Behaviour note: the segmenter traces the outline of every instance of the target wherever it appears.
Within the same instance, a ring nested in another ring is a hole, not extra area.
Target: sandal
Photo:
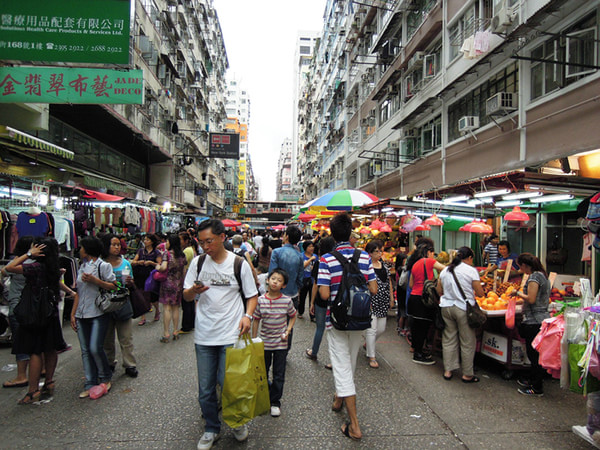
[[[28,392],[22,399],[18,401],[18,404],[22,405],[29,404],[39,401],[41,394],[40,390],[37,390],[33,392]]]
[[[447,376],[444,372],[443,377],[444,379],[448,381],[449,381],[453,378],[453,374],[451,371],[449,376]]]
[[[379,365],[375,358],[371,359],[370,358],[369,366],[374,369],[375,369],[379,368]]]
[[[314,361],[317,360],[317,356],[313,355],[312,350],[313,349],[306,349],[305,353],[307,357],[308,358]]]
[[[179,333],[174,333],[173,336],[173,340],[176,341],[178,340],[180,336],[179,337]]]
[[[325,364],[325,365],[324,367],[329,370],[332,370],[332,365],[330,364]]]
[[[342,433],[347,437],[353,440],[358,441],[362,438],[359,437],[355,437],[351,435],[350,434],[349,430],[350,424],[350,422],[346,422],[344,426],[341,429]]]
[[[26,381],[21,382],[5,381],[2,386],[5,388],[16,388],[27,387],[29,383]]]
[[[473,376],[469,379],[461,378],[463,379],[461,379],[463,383],[476,383],[480,381],[479,377]]]
[[[55,388],[55,383],[52,379],[51,381],[46,380],[41,390],[41,395],[53,396]]]
[[[143,319],[139,321],[137,325],[140,326],[142,326],[146,324],[146,320],[144,319]]]
[[[160,312],[158,312],[154,317],[154,319],[153,319],[155,322],[160,320]]]
[[[160,338],[160,342],[163,343],[168,343],[169,341],[170,336],[163,336]]]
[[[331,409],[335,412],[339,412],[342,410],[343,406],[343,398],[339,407],[335,407],[335,402],[340,398],[336,396],[338,395],[334,395],[333,398],[333,403]]]

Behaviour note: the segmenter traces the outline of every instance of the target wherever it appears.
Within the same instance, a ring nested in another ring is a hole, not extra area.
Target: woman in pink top
[[[407,314],[412,317],[411,334],[412,342],[412,346],[414,350],[413,358],[413,362],[420,364],[430,365],[435,363],[431,356],[423,354],[423,345],[432,321],[434,317],[434,310],[426,307],[422,301],[423,286],[426,279],[434,279],[435,275],[433,269],[442,270],[446,267],[435,260],[433,242],[429,239],[422,239],[415,252],[411,257],[407,265],[407,269],[411,272],[409,281],[409,285],[411,292],[407,302]]]

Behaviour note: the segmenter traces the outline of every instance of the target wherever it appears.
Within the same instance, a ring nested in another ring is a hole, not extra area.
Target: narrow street
[[[389,317],[387,331],[377,344],[380,369],[369,369],[363,351],[359,354],[357,376],[359,417],[364,437],[361,442],[354,442],[343,436],[339,429],[346,419],[345,412],[335,413],[330,410],[333,388],[332,373],[323,366],[328,360],[326,338],[319,354],[319,362],[311,362],[303,354],[312,341],[314,325],[306,320],[297,320],[293,348],[289,356],[281,418],[259,417],[250,424],[250,437],[246,443],[238,443],[225,425],[214,448],[331,448],[410,449],[414,448],[525,449],[582,449],[590,446],[571,432],[571,425],[584,425],[586,420],[585,400],[579,395],[560,389],[557,381],[548,381],[543,398],[528,398],[517,393],[515,382],[502,380],[498,366],[483,361],[475,367],[482,382],[474,385],[462,384],[456,374],[452,381],[444,381],[440,357],[434,367],[412,364],[407,343],[395,333],[395,318]],[[134,337],[140,374],[137,379],[128,378],[121,367],[117,368],[110,394],[98,400],[80,400],[77,396],[82,388],[82,367],[77,338],[70,328],[64,327],[65,339],[74,346],[72,350],[60,356],[56,378],[57,388],[53,401],[40,405],[19,406],[16,401],[25,394],[25,389],[0,389],[2,409],[0,420],[2,431],[1,448],[133,448],[194,449],[202,431],[203,425],[196,397],[196,371],[192,334],[185,335],[177,342],[159,343],[162,324],[150,323],[143,327],[134,326]],[[0,347],[0,366],[15,363],[8,346]],[[1,382],[12,378],[16,372],[0,372]]]

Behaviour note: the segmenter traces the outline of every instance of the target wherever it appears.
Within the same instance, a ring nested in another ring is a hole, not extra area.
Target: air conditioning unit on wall
[[[459,123],[458,128],[459,128],[459,132],[463,133],[470,132],[478,128],[479,128],[479,116],[464,116],[459,119]]]
[[[518,109],[517,106],[517,98],[518,98],[516,93],[500,92],[486,100],[486,115],[505,114],[509,113]]]
[[[491,24],[493,32],[498,33],[504,32],[511,25],[514,20],[516,15],[514,9],[507,5],[507,1],[505,0],[498,4],[499,8],[492,20]]]

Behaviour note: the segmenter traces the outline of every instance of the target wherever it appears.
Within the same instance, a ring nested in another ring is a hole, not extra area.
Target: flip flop
[[[378,362],[374,359],[373,359],[369,361],[369,366],[374,369],[380,368]]]
[[[468,379],[461,378],[462,382],[465,383],[476,383],[480,381],[480,379],[478,377],[474,376],[472,378]]]
[[[353,440],[358,441],[361,439],[350,435],[349,429],[350,423],[351,422],[346,422],[344,427],[341,428],[342,433],[347,437]]]
[[[2,386],[5,388],[19,388],[28,386],[28,381],[26,381],[18,383],[13,383],[9,381],[5,381]]]
[[[453,378],[453,374],[452,372],[450,376],[446,376],[444,373],[443,377],[444,379],[448,381],[452,379]]]

